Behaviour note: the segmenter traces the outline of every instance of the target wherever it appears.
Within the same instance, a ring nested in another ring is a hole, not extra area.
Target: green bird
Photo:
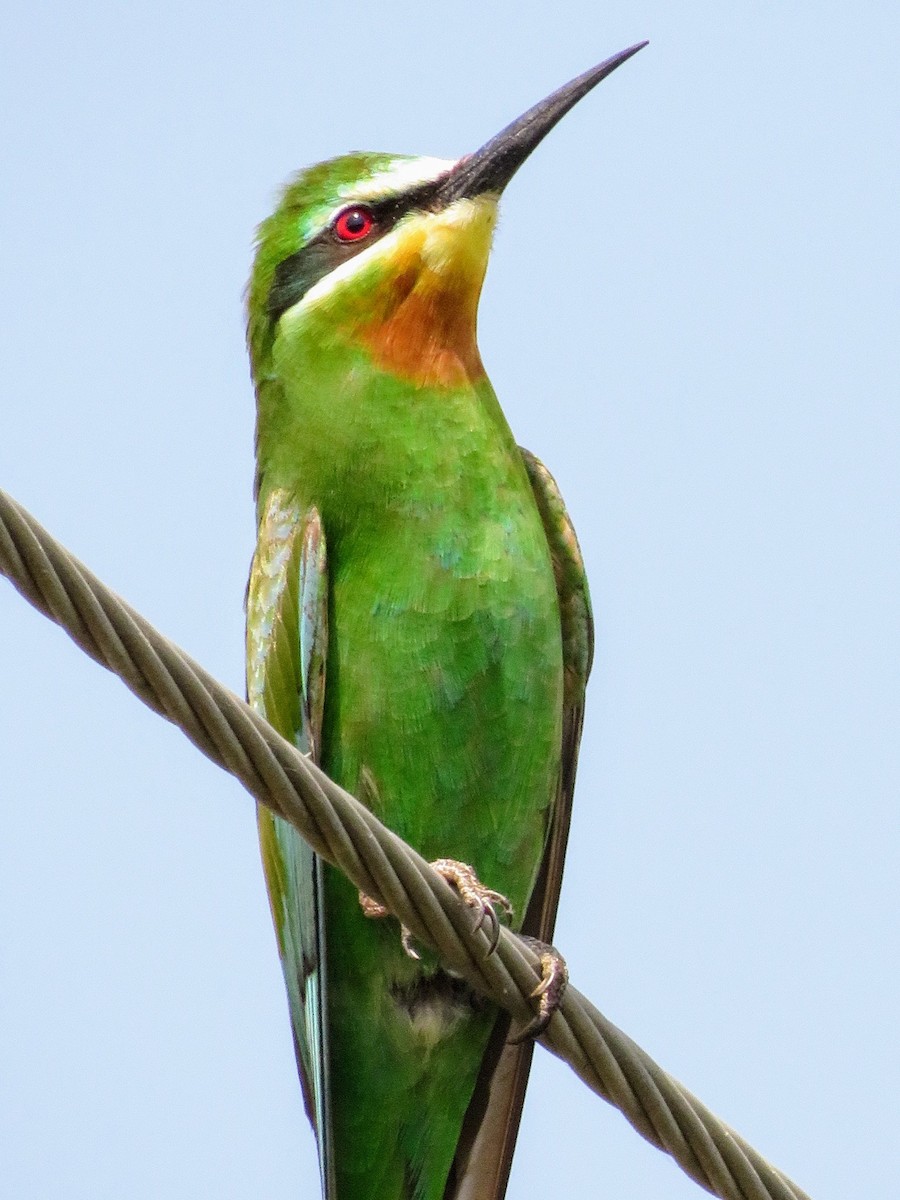
[[[501,191],[534,147],[576,102],[639,49],[636,45],[585,73],[539,103],[473,154],[455,161],[370,153],[353,153],[310,167],[288,184],[275,213],[261,224],[248,297],[248,341],[257,400],[257,543],[247,598],[247,682],[249,701],[270,723],[444,872],[483,921],[494,902],[509,906],[513,929],[547,944],[553,936],[593,638],[588,589],[576,537],[556,485],[538,459],[518,448],[482,365],[476,342],[476,315]],[[307,1112],[316,1132],[326,1200],[496,1200],[505,1192],[534,1043],[508,1043],[509,1019],[403,937],[381,907],[314,855],[290,825],[260,809],[260,840]],[[561,962],[548,952],[538,1029],[546,1023],[561,989]]]

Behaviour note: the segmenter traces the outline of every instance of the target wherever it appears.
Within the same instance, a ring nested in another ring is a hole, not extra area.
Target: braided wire
[[[449,884],[414,851],[268,725],[265,720],[162,635],[79,563],[24,509],[0,489],[0,570],[32,605],[59,624],[90,657],[117,674],[143,702],[176,725],[211,760],[237,777],[256,799],[293,824],[314,850],[347,874],[357,888],[385,904],[417,938],[433,947],[446,965],[524,1024],[533,1014],[530,996],[541,974],[536,954],[505,928],[492,955],[487,930],[473,931],[471,913]],[[570,985],[541,1042],[569,1065],[592,1090],[619,1109],[644,1138],[667,1153],[701,1186],[723,1200],[810,1200],[806,1194],[723,1123]]]

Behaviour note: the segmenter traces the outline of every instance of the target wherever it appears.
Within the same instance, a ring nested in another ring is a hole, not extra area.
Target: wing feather
[[[558,594],[563,650],[564,679],[560,775],[542,862],[523,922],[522,932],[545,942],[552,942],[569,829],[578,753],[583,723],[585,690],[593,656],[593,623],[587,579],[576,535],[555,480],[543,464],[527,450],[520,448],[547,538]],[[495,1026],[466,1118],[444,1200],[502,1200],[506,1190],[533,1053],[533,1043],[508,1046],[509,1018],[501,1018]]]
[[[247,691],[249,703],[304,753],[317,760],[323,714],[327,641],[327,568],[325,538],[317,510],[303,512],[287,492],[276,488],[268,497],[260,522],[257,548],[251,569],[247,600]],[[322,863],[290,824],[259,807],[258,820],[262,858],[287,991],[297,1059],[307,1113],[316,1130],[325,1195],[333,1196],[325,983]]]

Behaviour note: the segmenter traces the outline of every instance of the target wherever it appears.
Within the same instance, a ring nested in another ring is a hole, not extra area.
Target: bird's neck
[[[463,489],[483,490],[486,502],[518,455],[512,435],[478,358],[471,370],[445,346],[446,359],[435,351],[432,376],[420,382],[376,362],[367,348],[303,344],[297,339],[276,347],[276,370],[257,383],[259,412],[257,439],[260,503],[274,486],[296,493],[302,505],[317,505],[332,533],[345,526],[363,529],[371,523],[454,507]],[[383,334],[391,353],[400,354],[401,341],[391,342],[390,329]],[[436,379],[439,368],[446,371],[454,363],[453,382]]]

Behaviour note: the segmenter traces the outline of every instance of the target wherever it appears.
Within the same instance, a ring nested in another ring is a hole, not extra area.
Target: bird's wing
[[[270,494],[262,515],[247,593],[247,691],[249,703],[302,752],[317,761],[322,724],[327,643],[327,575],[325,537],[317,510],[303,511],[288,493],[278,488]],[[297,1059],[307,1113],[315,1128],[326,1196],[332,1195],[329,1113],[322,892],[322,863],[289,823],[259,806],[258,819],[262,858],[288,996]]]
[[[585,693],[594,653],[594,630],[588,583],[577,537],[555,480],[545,466],[531,452],[521,449],[548,541],[559,601],[563,650],[564,681],[561,766],[557,794],[541,868],[528,906],[522,932],[546,942],[552,941],[558,905],[570,821],[578,755],[583,724]]]
[[[570,822],[578,753],[583,723],[585,690],[593,656],[593,624],[587,580],[577,538],[555,480],[543,464],[527,450],[520,448],[548,541],[559,600],[564,671],[561,760],[560,774],[541,866],[522,924],[522,932],[545,942],[552,942]],[[533,1043],[506,1045],[510,1020],[501,1018],[495,1026],[463,1127],[446,1200],[502,1200],[507,1185],[533,1052]]]

